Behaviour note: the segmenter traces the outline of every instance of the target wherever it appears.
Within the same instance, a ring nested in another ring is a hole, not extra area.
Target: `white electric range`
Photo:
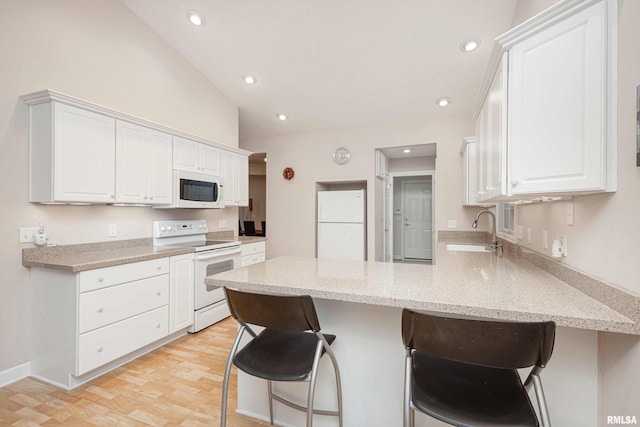
[[[194,303],[195,315],[194,324],[187,332],[195,333],[225,318],[230,315],[225,299],[223,289],[219,287],[208,286],[203,282],[206,276],[241,267],[241,250],[239,241],[229,240],[207,240],[207,220],[167,220],[153,222],[153,240],[154,246],[166,248],[177,247],[191,247],[195,249],[194,260]]]

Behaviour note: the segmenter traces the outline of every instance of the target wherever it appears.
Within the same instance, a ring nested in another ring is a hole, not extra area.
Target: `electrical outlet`
[[[21,227],[20,230],[20,237],[19,242],[22,243],[29,243],[34,241],[34,237],[37,232],[38,232],[39,228],[37,227]]]
[[[572,203],[568,203],[567,206],[567,224],[571,226],[575,225],[574,224],[574,204]]]
[[[109,228],[108,235],[110,237],[116,237],[117,235],[117,225],[115,224],[109,224]]]
[[[532,232],[531,228],[527,228],[527,243],[531,244],[532,242]]]
[[[522,240],[523,238],[523,226],[517,226],[516,229],[516,235],[518,240]]]
[[[219,220],[219,228],[222,229],[227,228],[228,226],[228,221],[226,220]]]
[[[457,220],[448,220],[448,228],[457,228]]]

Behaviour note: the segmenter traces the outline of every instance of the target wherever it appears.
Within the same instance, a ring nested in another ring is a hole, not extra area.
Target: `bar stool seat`
[[[516,371],[509,369],[503,369],[466,364],[416,353],[413,362],[413,376],[412,398],[414,406],[422,412],[451,425],[480,427],[497,426],[525,426],[538,427],[538,423],[531,403]]]
[[[273,381],[303,381],[312,373],[314,356],[317,347],[318,339],[315,334],[265,329],[234,356],[233,361],[234,365],[243,371],[253,376]],[[323,334],[329,345],[336,339],[335,335]],[[326,351],[323,347],[322,354]]]

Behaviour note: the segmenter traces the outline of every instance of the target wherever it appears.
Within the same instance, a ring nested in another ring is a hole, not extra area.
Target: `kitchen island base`
[[[315,303],[323,332],[337,335],[336,341],[332,344],[342,375],[344,426],[385,427],[402,425],[404,350],[401,338],[401,308],[372,305],[314,298]],[[579,427],[596,427],[598,423],[598,332],[558,326],[553,356],[541,376],[553,425]],[[238,413],[267,421],[269,417],[266,381],[238,372]],[[319,409],[336,409],[335,382],[329,360],[322,359],[320,367],[314,406]],[[305,415],[275,402],[274,407],[274,420],[276,424],[290,427],[305,425]],[[274,383],[274,390],[286,397],[304,404],[308,383]],[[416,413],[416,427],[447,425],[423,414]],[[331,427],[339,425],[335,418],[315,415],[313,420],[316,427]],[[532,393],[531,398],[535,405],[535,398]]]

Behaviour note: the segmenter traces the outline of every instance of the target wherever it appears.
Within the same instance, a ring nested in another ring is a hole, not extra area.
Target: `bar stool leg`
[[[328,345],[324,347],[331,360],[334,370],[336,383],[337,393],[338,407],[339,427],[343,427],[342,399],[341,384],[340,374],[338,365],[335,357],[332,351]]]
[[[413,427],[414,423],[414,415],[411,409],[411,383],[412,359],[411,354],[409,350],[406,351],[405,364],[404,392],[403,411],[403,423],[404,427]]]
[[[270,412],[270,424],[272,425],[274,424],[273,415],[273,397],[272,386],[272,382],[271,380],[267,380],[268,386],[269,410]]]
[[[221,416],[220,427],[226,427],[227,400],[228,396],[228,386],[233,357],[235,355],[244,331],[246,327],[242,325],[239,330],[229,355],[226,366],[223,383],[222,397],[221,408]]]
[[[313,419],[313,405],[315,390],[315,383],[316,383],[318,367],[320,358],[322,354],[323,344],[319,339],[317,344],[313,363],[309,385],[307,407],[307,420],[306,427],[312,427]]]

